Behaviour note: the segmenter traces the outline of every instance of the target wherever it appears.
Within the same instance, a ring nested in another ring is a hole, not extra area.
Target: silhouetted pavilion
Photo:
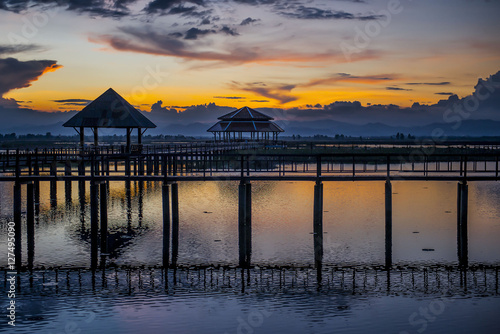
[[[252,140],[271,140],[270,134],[272,134],[272,141],[277,140],[279,133],[284,132],[278,125],[272,122],[273,118],[248,107],[244,107],[217,118],[221,120],[206,131],[214,134],[215,140],[226,141],[239,139],[243,139],[243,133],[249,133]]]
[[[91,128],[94,134],[94,146],[98,147],[98,128],[122,128],[126,129],[127,144],[127,152],[130,152],[131,144],[131,133],[133,129],[138,129],[138,145],[142,144],[142,134],[149,128],[156,128],[156,125],[144,116],[121,96],[111,88],[109,89],[65,123],[62,125],[65,127],[73,127],[80,134],[80,145],[83,150],[84,144],[84,128]]]

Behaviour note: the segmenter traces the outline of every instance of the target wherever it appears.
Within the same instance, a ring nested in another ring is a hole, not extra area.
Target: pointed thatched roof
[[[148,119],[117,93],[113,89],[109,89],[65,123],[62,125],[65,127],[87,127],[110,128],[156,128],[156,125]]]
[[[273,120],[273,118],[263,114],[262,113],[248,107],[244,107],[234,111],[222,116],[218,118],[219,120],[230,121],[266,121]]]
[[[244,107],[217,118],[222,121],[220,121],[206,131],[208,132],[285,132],[278,125],[271,121],[273,118],[248,107]]]

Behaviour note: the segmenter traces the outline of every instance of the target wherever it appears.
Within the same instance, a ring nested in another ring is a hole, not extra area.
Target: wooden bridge
[[[50,194],[52,206],[57,202],[57,181],[65,181],[67,195],[71,196],[71,181],[79,181],[80,193],[85,194],[86,182],[90,182],[91,236],[91,268],[98,268],[98,253],[107,254],[107,189],[109,181],[162,181],[163,213],[163,266],[168,267],[177,265],[179,229],[178,181],[239,181],[239,263],[241,267],[251,267],[252,239],[252,198],[251,183],[257,181],[314,181],[314,245],[315,265],[321,267],[323,255],[323,182],[334,181],[385,181],[385,266],[389,269],[392,265],[392,180],[417,181],[457,181],[457,255],[461,266],[468,266],[467,225],[468,195],[468,181],[498,181],[500,152],[495,144],[489,143],[473,150],[469,147],[426,150],[408,145],[405,152],[371,152],[367,145],[363,151],[344,152],[304,151],[284,144],[270,147],[260,143],[230,143],[198,143],[182,145],[145,146],[131,153],[125,153],[121,148],[105,147],[89,150],[72,149],[12,150],[0,154],[0,182],[14,182],[14,219],[16,235],[16,268],[22,268],[21,249],[22,239],[21,186],[26,183],[26,210],[28,249],[28,267],[33,267],[34,231],[34,218],[39,209],[39,182],[50,181]]]

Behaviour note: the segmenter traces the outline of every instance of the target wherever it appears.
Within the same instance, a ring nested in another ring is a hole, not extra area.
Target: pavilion
[[[272,121],[273,118],[248,107],[244,107],[217,118],[221,120],[206,131],[209,132],[213,132],[215,140],[224,141],[243,139],[244,133],[248,133],[251,140],[272,140],[274,141],[278,139],[278,134],[285,131]],[[270,138],[270,134],[272,134],[272,139]]]
[[[83,150],[84,146],[84,129],[89,127],[93,131],[94,137],[94,146],[98,147],[98,128],[121,128],[126,129],[127,144],[126,152],[131,152],[131,133],[133,129],[138,129],[138,144],[142,145],[142,134],[149,128],[156,128],[156,125],[143,115],[122,97],[111,88],[109,89],[74,116],[62,125],[65,127],[72,127],[80,134],[80,145]]]

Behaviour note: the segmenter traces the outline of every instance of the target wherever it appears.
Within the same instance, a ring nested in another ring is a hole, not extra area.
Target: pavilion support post
[[[27,206],[26,210],[27,214],[27,242],[28,268],[31,269],[33,268],[34,258],[35,238],[34,237],[35,230],[34,229],[35,216],[34,203],[34,184],[31,182],[27,184],[27,192],[26,196],[27,200]]]
[[[142,145],[142,133],[141,128],[138,128],[138,145]]]
[[[323,257],[323,183],[318,179],[314,187],[314,214],[313,218],[314,252],[315,267],[320,267],[322,263]]]
[[[173,266],[176,266],[178,257],[179,241],[179,206],[178,187],[178,183],[175,182],[171,184],[171,197],[172,202],[171,206],[172,212],[172,260],[171,262]]]
[[[100,239],[100,244],[101,256],[104,261],[104,257],[103,253],[108,253],[107,243],[108,235],[108,225],[107,202],[107,185],[105,181],[102,181],[99,186],[100,188]]]
[[[91,268],[96,270],[98,262],[98,223],[99,225],[98,208],[99,205],[98,200],[98,186],[95,181],[91,181],[90,188],[90,195],[91,217]]]
[[[165,181],[162,186],[162,197],[163,219],[163,250],[162,255],[163,265],[164,269],[169,267],[170,258],[170,186]]]
[[[466,181],[458,182],[457,207],[457,242],[458,258],[460,266],[464,267],[468,266],[468,204],[468,185]]]
[[[14,224],[15,232],[14,230],[15,245],[15,249],[14,253],[15,257],[15,261],[14,263],[17,271],[21,270],[22,260],[22,236],[21,207],[22,203],[21,190],[21,182],[16,181],[14,185],[14,201],[13,206],[14,220]]]
[[[82,127],[84,126],[80,127],[80,134],[79,132],[80,138],[80,148],[82,152],[84,149],[85,142],[84,127]]]
[[[129,128],[127,128],[126,131],[126,153],[130,153],[131,151],[131,131],[133,131]]]
[[[98,128],[96,127],[94,127],[94,147],[97,148],[98,146],[98,141],[99,143],[98,136]]]
[[[385,182],[385,265],[387,269],[391,268],[392,264],[392,185],[389,179]]]

